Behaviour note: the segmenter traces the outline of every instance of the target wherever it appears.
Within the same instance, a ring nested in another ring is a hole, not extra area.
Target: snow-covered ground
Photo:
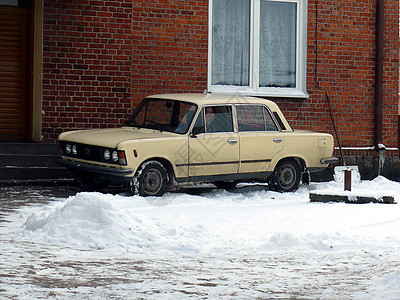
[[[95,193],[80,193],[66,199],[53,199],[49,202],[26,206],[11,214],[1,228],[0,241],[0,298],[24,299],[43,298],[128,299],[185,299],[189,298],[228,299],[286,298],[301,299],[400,299],[400,204],[371,204],[309,203],[309,191],[341,190],[334,181],[301,186],[297,192],[286,194],[271,192],[263,185],[243,186],[231,192],[207,188],[198,195],[183,193],[169,193],[160,198],[147,198]],[[394,196],[397,203],[400,203],[400,184],[379,177],[372,181],[365,181],[352,189],[357,193],[376,193]]]

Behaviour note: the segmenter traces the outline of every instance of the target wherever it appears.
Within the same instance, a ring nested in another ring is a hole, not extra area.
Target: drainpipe
[[[378,145],[383,143],[382,131],[383,99],[383,66],[384,34],[384,0],[376,0],[376,54],[375,77],[375,146],[378,151],[379,149]]]
[[[398,149],[400,149],[400,92],[398,95],[398,99],[397,97],[398,101],[398,139],[397,143],[398,145]],[[399,157],[400,155],[400,150],[399,152]]]

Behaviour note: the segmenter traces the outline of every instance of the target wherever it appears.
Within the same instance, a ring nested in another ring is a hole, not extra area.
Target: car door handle
[[[228,142],[230,144],[237,144],[238,142],[238,140],[236,139],[229,139]]]
[[[275,138],[272,140],[276,143],[280,143],[284,140],[281,138]]]

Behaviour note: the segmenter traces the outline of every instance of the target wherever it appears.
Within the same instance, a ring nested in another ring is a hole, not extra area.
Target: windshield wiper
[[[124,126],[134,128],[140,129],[143,128],[143,125],[136,125],[135,123],[135,125],[129,122],[125,122],[122,126]]]
[[[146,120],[145,123],[151,123],[154,125],[143,125],[144,128],[152,129],[156,130],[160,130],[158,131],[162,132],[164,131],[160,128],[164,125],[162,124],[152,120]]]

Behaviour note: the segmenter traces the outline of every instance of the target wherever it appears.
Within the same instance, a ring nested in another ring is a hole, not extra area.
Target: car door
[[[269,110],[264,105],[250,104],[236,105],[236,111],[238,127],[238,133],[240,144],[240,162],[239,173],[250,173],[270,171],[270,163],[272,159],[278,152],[282,151],[284,144],[284,138],[278,127],[274,121]]]
[[[232,105],[213,105],[202,108],[198,115],[193,128],[192,133],[189,137],[189,177],[218,175],[227,174],[237,174],[239,166],[239,139],[237,133],[234,132],[233,111]]]

